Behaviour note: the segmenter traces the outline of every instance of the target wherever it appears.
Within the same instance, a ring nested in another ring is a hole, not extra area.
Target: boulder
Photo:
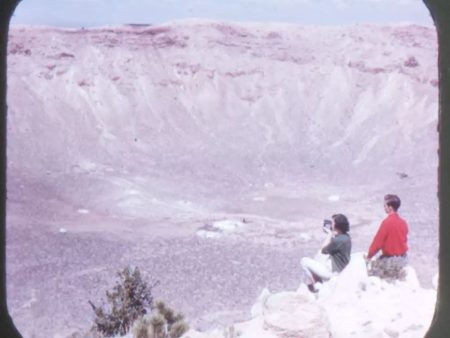
[[[299,338],[303,337],[312,338],[322,338],[330,336],[329,325],[326,312],[319,304],[310,301],[307,297],[295,292],[283,292],[277,294],[271,295],[267,300],[264,306],[263,316],[264,320],[264,327],[274,333],[276,337],[295,338]]]
[[[264,306],[267,299],[270,295],[270,291],[266,288],[264,288],[258,298],[255,304],[252,306],[251,311],[251,317],[254,318],[258,316],[261,316],[263,313]]]
[[[432,284],[435,290],[437,290],[438,286],[439,275],[437,272],[432,279]]]

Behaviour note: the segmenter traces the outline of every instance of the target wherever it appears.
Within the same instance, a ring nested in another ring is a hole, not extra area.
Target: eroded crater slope
[[[403,199],[402,213],[410,223],[411,259],[422,281],[429,284],[436,265],[437,74],[436,69],[437,46],[433,29],[417,26],[395,26],[306,27],[277,24],[238,24],[202,21],[186,21],[157,26],[131,26],[77,30],[12,26],[9,43],[8,188],[8,215],[9,303],[20,328],[29,333],[45,332],[47,338],[66,328],[80,328],[91,320],[86,299],[99,299],[122,264],[142,265],[162,279],[161,294],[177,305],[195,324],[207,326],[224,318],[240,318],[263,287],[292,288],[299,283],[298,255],[312,253],[322,238],[316,230],[321,219],[339,211],[350,215],[355,247],[365,251],[382,217],[382,196],[389,192],[398,193]],[[196,238],[195,231],[215,221],[229,218],[241,220],[248,227],[216,246],[207,238]],[[50,307],[49,294],[59,291],[60,299]],[[195,276],[182,265],[204,270]],[[237,285],[230,276],[248,276]],[[226,291],[243,288],[233,297]],[[47,276],[48,284],[39,285]],[[215,247],[224,254],[214,254]]]

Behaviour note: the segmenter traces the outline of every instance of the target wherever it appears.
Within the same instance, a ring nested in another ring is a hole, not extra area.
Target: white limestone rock
[[[436,273],[433,278],[432,280],[432,284],[435,290],[437,290],[438,286],[439,273]]]
[[[217,221],[212,224],[212,227],[217,230],[226,233],[230,233],[240,229],[244,227],[245,225],[242,221],[234,220],[224,220],[220,221]]]
[[[295,292],[282,292],[271,296],[267,300],[264,307],[264,327],[275,333],[277,337],[329,337],[329,324],[325,310],[318,304]]]
[[[270,295],[270,291],[266,288],[264,288],[258,298],[255,304],[252,306],[251,311],[251,317],[254,318],[258,316],[261,316],[263,313],[264,306],[267,300]]]

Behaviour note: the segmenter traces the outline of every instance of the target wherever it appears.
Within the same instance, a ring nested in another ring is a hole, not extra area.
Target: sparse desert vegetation
[[[150,284],[144,279],[138,267],[132,267],[128,266],[117,273],[118,279],[111,291],[106,291],[106,299],[101,306],[96,306],[91,300],[89,303],[94,311],[95,316],[94,320],[94,324],[88,334],[94,337],[113,337],[118,335],[122,336],[127,334],[131,331],[134,338],[177,338],[182,336],[189,328],[181,313],[177,313],[164,302],[159,300],[154,303],[153,288],[159,284],[159,280]]]

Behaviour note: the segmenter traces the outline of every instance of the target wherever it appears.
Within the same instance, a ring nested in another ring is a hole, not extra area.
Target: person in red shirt
[[[407,256],[408,246],[407,241],[408,229],[408,225],[405,220],[400,217],[397,212],[401,204],[400,198],[396,195],[387,194],[384,198],[384,209],[388,215],[381,224],[368,250],[367,259],[369,261],[381,250],[381,255],[375,260],[371,262],[369,269],[369,275],[377,276],[389,280],[402,279],[406,276],[404,268],[407,264]]]

